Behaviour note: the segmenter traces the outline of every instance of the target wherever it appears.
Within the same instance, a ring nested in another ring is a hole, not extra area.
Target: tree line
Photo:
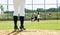
[[[37,10],[33,10],[27,9],[25,7],[25,12],[28,13],[37,12],[35,11],[42,12],[60,12],[60,7],[56,8],[49,8],[49,9],[37,8]],[[13,13],[15,11],[6,11],[3,13]]]

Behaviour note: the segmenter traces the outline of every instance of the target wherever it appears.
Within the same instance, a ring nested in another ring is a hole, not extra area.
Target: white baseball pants
[[[25,16],[25,8],[24,10],[25,6],[25,0],[13,0],[14,6],[14,11],[13,16],[19,16],[17,15],[21,16]]]

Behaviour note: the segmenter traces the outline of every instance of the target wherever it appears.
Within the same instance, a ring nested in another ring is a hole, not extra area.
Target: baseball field
[[[0,21],[0,35],[60,35],[60,20],[40,20],[40,22],[34,21],[26,21],[25,20],[24,25],[26,29],[27,30],[25,30],[21,32],[22,31],[13,32],[13,25],[14,27],[13,21]],[[18,20],[18,28],[20,26],[20,22]]]

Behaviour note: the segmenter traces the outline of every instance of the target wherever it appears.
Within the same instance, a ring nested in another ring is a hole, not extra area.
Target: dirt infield
[[[37,30],[31,29],[31,30],[19,31],[14,32],[13,30],[0,30],[0,35],[60,35],[60,30]]]

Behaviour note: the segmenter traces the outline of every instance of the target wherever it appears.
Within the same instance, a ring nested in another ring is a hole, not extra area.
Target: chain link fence
[[[47,4],[47,2],[48,0],[39,1],[39,3],[38,3],[38,0],[35,0],[35,1],[34,0],[31,0],[31,2],[30,3],[26,3],[26,5],[25,5],[25,12],[26,12],[25,20],[31,20],[31,17],[34,12],[38,11],[40,13],[40,20],[59,20],[60,19],[60,3],[58,2],[58,0],[54,0],[55,1],[55,3],[53,3],[53,4],[51,3],[51,4]],[[6,1],[6,3],[3,2],[2,3],[0,3],[0,20],[13,20],[13,12],[14,12],[13,3],[10,3],[10,0],[5,0]],[[14,0],[11,0],[11,2]],[[28,0],[25,1],[27,2]],[[41,4],[40,2],[42,2]],[[3,0],[4,1],[4,0]],[[1,2],[1,1],[0,1]],[[35,1],[36,1],[36,2]],[[2,4],[3,3],[3,4]],[[40,4],[39,3],[40,3]],[[19,18],[18,19],[19,19]]]

